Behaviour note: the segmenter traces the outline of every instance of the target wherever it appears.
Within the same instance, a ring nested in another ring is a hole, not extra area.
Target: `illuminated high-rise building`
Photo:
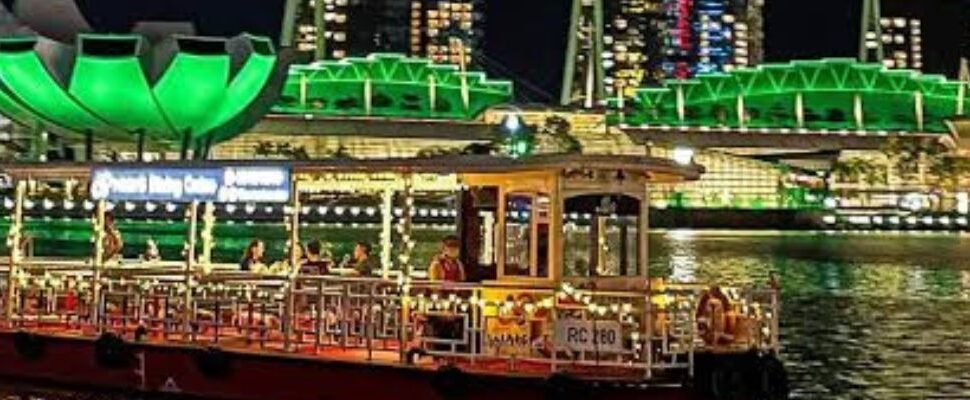
[[[482,16],[482,0],[292,0],[299,2],[290,11],[294,34],[293,45],[305,59],[339,59],[351,56],[363,56],[376,52],[393,52],[429,58],[436,62],[460,64],[462,53],[466,63],[471,62],[481,34]]]
[[[467,64],[472,61],[473,52],[477,47],[482,33],[483,9],[484,1],[478,0],[412,0],[410,14],[410,55],[423,56],[440,63]]]
[[[641,86],[658,83],[663,77],[661,66],[662,44],[660,37],[663,9],[663,0],[613,0],[604,2],[604,59],[605,91],[607,96],[616,97],[622,90],[624,97],[631,97],[635,89]]]
[[[922,25],[920,19],[899,17],[880,17],[881,34],[879,38],[883,48],[884,56],[882,63],[888,68],[921,70],[923,66],[922,41]]]
[[[664,48],[663,70],[667,77],[685,79],[700,73],[723,72],[738,67],[751,66],[760,63],[763,58],[763,16],[764,0],[664,0],[663,10],[664,16],[663,36]]]

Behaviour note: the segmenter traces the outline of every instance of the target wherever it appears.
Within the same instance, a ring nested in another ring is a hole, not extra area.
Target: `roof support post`
[[[97,201],[94,216],[93,236],[94,236],[94,253],[91,265],[92,271],[90,322],[96,329],[98,333],[102,332],[102,328],[101,317],[103,302],[101,298],[101,278],[105,262],[104,257],[104,242],[107,235],[106,228],[106,217],[107,201],[102,199]]]
[[[10,242],[8,246],[10,251],[6,297],[4,315],[7,322],[13,325],[13,316],[15,309],[17,290],[17,280],[16,278],[19,273],[19,267],[23,257],[23,248],[21,244],[23,240],[22,232],[23,224],[23,207],[26,191],[26,181],[21,180],[16,183],[13,213],[11,217],[11,225],[8,239]]]
[[[384,279],[388,279],[390,269],[392,265],[392,258],[393,244],[392,240],[393,206],[394,192],[393,188],[385,188],[381,194],[381,214],[382,222],[380,240],[381,238],[381,254],[382,276]]]
[[[796,124],[798,128],[805,128],[804,98],[803,92],[797,92],[795,99],[795,108]]]
[[[187,238],[185,244],[185,258],[183,276],[185,288],[183,300],[183,318],[182,329],[183,339],[188,339],[192,329],[193,311],[192,300],[193,296],[192,289],[195,286],[194,277],[196,258],[196,239],[198,235],[198,229],[197,218],[199,202],[195,200],[187,205],[186,216],[188,227]]]

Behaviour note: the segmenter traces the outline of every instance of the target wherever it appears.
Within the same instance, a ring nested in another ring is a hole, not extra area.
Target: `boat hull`
[[[112,390],[155,393],[174,392],[188,396],[230,400],[319,400],[356,398],[365,399],[499,399],[506,400],[529,399],[591,399],[690,400],[701,399],[680,385],[646,385],[639,382],[588,382],[560,376],[550,379],[499,373],[472,373],[424,367],[334,360],[321,357],[245,351],[214,350],[191,346],[134,343],[124,346],[131,359],[111,369],[98,359],[99,345],[89,338],[30,335],[32,345],[26,346],[15,332],[0,332],[0,376],[61,385],[77,385]]]

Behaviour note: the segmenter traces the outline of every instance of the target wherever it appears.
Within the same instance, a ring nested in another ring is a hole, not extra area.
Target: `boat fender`
[[[787,372],[782,362],[772,352],[764,355],[760,357],[759,382],[756,382],[761,399],[770,400],[789,400],[790,390]]]
[[[120,337],[112,333],[103,333],[94,343],[95,360],[99,366],[110,369],[121,369],[129,367],[134,357],[128,344]]]
[[[442,400],[460,400],[465,398],[468,391],[469,378],[466,373],[457,367],[449,364],[441,367],[436,371],[432,377],[432,386]]]
[[[210,379],[222,379],[231,375],[232,371],[232,360],[231,355],[219,348],[210,346],[204,349],[199,349],[195,354],[195,361],[198,368],[202,375]]]
[[[714,368],[710,376],[710,392],[714,400],[730,400],[753,399],[756,391],[754,385],[753,372],[758,372],[757,359],[745,354],[743,355],[723,355]]]
[[[550,400],[583,400],[591,397],[592,393],[591,386],[582,380],[564,372],[558,372],[549,376],[545,382],[545,399]]]
[[[20,330],[14,334],[14,344],[17,354],[23,358],[31,361],[38,360],[43,357],[46,351],[46,342],[39,336],[32,333]]]

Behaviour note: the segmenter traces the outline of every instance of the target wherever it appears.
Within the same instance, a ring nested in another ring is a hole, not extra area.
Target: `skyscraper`
[[[895,17],[882,17],[880,21],[881,29],[880,41],[884,52],[883,64],[888,68],[921,70],[923,66],[922,41],[922,24],[920,20],[915,18]]]
[[[473,51],[478,48],[478,43],[482,35],[483,7],[485,3],[480,0],[411,0],[410,37],[410,54],[426,57],[437,63],[466,64],[471,63]]]
[[[706,73],[726,71],[736,67],[751,66],[760,63],[763,58],[763,16],[764,0],[663,0],[664,24],[663,28],[664,56],[663,69],[666,77],[684,79],[699,73]]]
[[[480,37],[483,18],[481,0],[300,0],[299,5],[292,10],[294,25],[294,45],[305,59],[339,59],[350,56],[363,56],[375,52],[394,52],[429,58],[436,62],[460,64],[461,54],[465,54],[465,62],[471,62]]]
[[[663,6],[662,0],[613,0],[604,2],[604,47],[605,91],[607,96],[615,97],[622,91],[624,96],[631,97],[635,89],[646,84],[655,84],[664,77],[661,68],[662,43],[660,37]]]

